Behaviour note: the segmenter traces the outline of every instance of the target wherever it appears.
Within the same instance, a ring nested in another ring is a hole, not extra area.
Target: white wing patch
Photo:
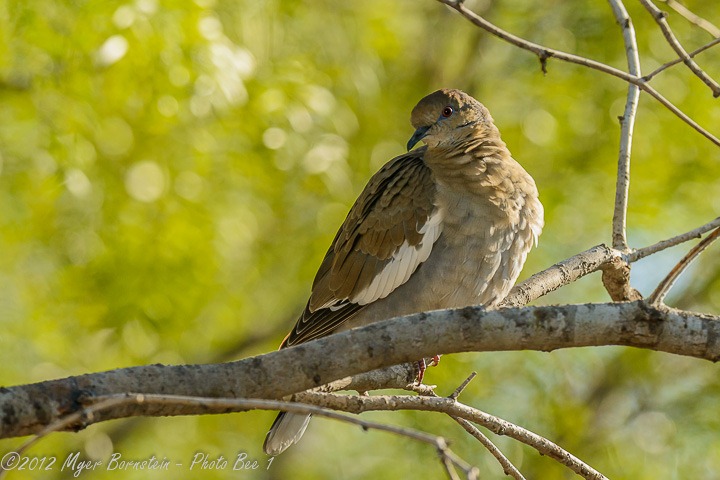
[[[539,201],[535,201],[537,211],[535,217],[536,221],[531,224],[531,228],[532,232],[534,246],[537,247],[538,243],[538,238],[542,231],[544,224],[544,207]]]
[[[387,296],[398,287],[406,282],[422,262],[426,261],[430,255],[433,245],[441,233],[443,216],[440,210],[436,209],[430,216],[419,232],[423,237],[422,241],[416,246],[412,246],[406,241],[397,249],[389,263],[384,267],[368,286],[349,299],[354,303],[365,305]]]

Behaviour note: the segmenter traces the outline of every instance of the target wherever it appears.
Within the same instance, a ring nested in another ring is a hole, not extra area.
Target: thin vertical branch
[[[639,0],[643,5],[654,18],[661,30],[668,43],[682,60],[688,68],[710,88],[714,97],[720,97],[720,85],[702,70],[683,47],[674,34],[666,19],[666,13],[657,8],[651,0]]]
[[[632,146],[632,137],[641,88],[634,84],[629,84],[625,110],[621,120],[621,134],[616,187],[616,194],[613,221],[613,247],[622,251],[628,251],[626,232],[628,199],[630,176],[630,158]],[[610,5],[617,22],[622,28],[629,73],[636,77],[641,77],[640,63],[634,27],[622,0],[609,0]]]

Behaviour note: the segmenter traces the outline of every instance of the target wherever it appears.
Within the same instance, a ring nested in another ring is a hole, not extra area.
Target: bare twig
[[[702,226],[695,229],[649,246],[632,251],[626,255],[626,260],[629,262],[634,262],[641,259],[661,251],[688,241],[702,237],[702,235],[716,228],[720,227],[720,217],[717,217],[712,221]]]
[[[35,437],[21,446],[18,452],[23,452],[48,433],[61,430],[80,421],[86,426],[91,424],[98,418],[94,414],[112,407],[132,404],[179,405],[204,409],[208,413],[221,413],[250,410],[279,410],[325,417],[360,426],[365,430],[372,429],[391,433],[402,436],[434,446],[437,450],[444,465],[460,468],[469,479],[477,477],[477,469],[454,454],[443,437],[433,435],[413,429],[383,424],[365,420],[326,409],[319,406],[283,401],[251,399],[229,399],[175,395],[141,394],[130,393],[86,398],[86,402],[93,402],[84,407],[82,411],[71,414],[50,425]],[[6,472],[0,469],[0,478]]]
[[[365,397],[330,394],[321,394],[314,392],[303,392],[292,397],[297,400],[347,412],[356,413],[371,411],[418,410],[444,413],[452,417],[458,417],[482,426],[496,434],[510,437],[535,449],[540,453],[553,459],[564,465],[583,478],[597,480],[606,480],[606,477],[553,442],[524,428],[507,421],[446,397],[429,397],[401,395],[397,396],[375,396]]]
[[[450,398],[454,400],[456,400],[462,392],[473,379],[477,376],[477,372],[472,372],[463,382],[448,398]]]
[[[549,48],[523,39],[501,29],[470,10],[459,0],[437,0],[454,9],[474,24],[494,35],[520,48],[531,52],[538,56],[542,61],[553,58],[580,65],[614,76],[639,87],[654,98],[674,114],[714,144],[720,147],[720,140],[683,112],[642,79],[600,62],[576,55]]]
[[[720,38],[720,29],[712,23],[705,19],[695,14],[679,2],[675,0],[661,0],[691,23],[703,29],[713,36],[713,37]]]
[[[599,480],[608,480],[605,476],[578,458],[563,449],[556,444],[530,431],[506,421],[497,418],[480,411],[464,405],[458,405],[458,416],[479,423],[499,435],[506,435],[532,447],[542,454],[554,459],[571,469],[575,473],[586,479]]]
[[[347,412],[358,413],[375,410],[396,410],[407,409],[436,411],[479,423],[499,435],[506,435],[534,448],[544,455],[551,457],[587,479],[603,480],[607,478],[554,443],[528,430],[501,419],[448,398],[412,396],[352,396],[329,394],[317,392],[306,392],[293,396],[313,404],[257,399],[229,399],[151,394],[125,394],[89,397],[85,400],[93,402],[70,420],[63,419],[48,428],[52,432],[76,422],[84,415],[86,424],[92,424],[98,417],[94,414],[110,407],[127,404],[143,404],[170,405],[199,408],[208,413],[223,413],[250,410],[278,410],[322,416],[361,426],[365,430],[372,429],[389,432],[432,445],[436,448],[444,464],[449,461],[452,465],[462,470],[468,478],[477,478],[477,469],[460,458],[449,449],[444,438],[411,429],[377,423],[331,411],[317,405]]]
[[[439,451],[438,452],[441,462],[443,466],[447,475],[450,480],[461,480],[454,468],[451,461]]]
[[[526,480],[520,472],[495,444],[474,425],[470,422],[462,418],[454,416],[449,416],[452,418],[481,443],[501,465],[505,474],[519,480]],[[477,376],[477,372],[472,372],[454,392],[446,398],[456,400],[469,383]],[[437,397],[437,394],[431,395]]]
[[[650,0],[639,0],[643,5],[654,18],[661,30],[668,43],[691,71],[709,87],[713,93],[714,98],[720,96],[720,85],[702,70],[692,58],[688,54],[684,48],[675,36],[666,19],[666,13],[662,11]]]
[[[453,416],[452,418],[466,430],[470,434],[475,438],[495,457],[502,467],[505,474],[517,480],[525,480],[525,478],[522,474],[492,441],[476,427],[470,422],[462,418]]]
[[[85,426],[93,423],[93,413],[125,403],[124,400],[119,398],[108,398],[102,401],[99,401],[93,406],[71,413],[60,419],[48,425],[14,451],[14,457],[3,457],[3,461],[13,460],[17,458],[21,458],[29,449],[43,438],[52,433],[65,430],[74,425],[81,424]],[[4,478],[8,472],[13,470],[15,466],[0,463],[0,480]]]
[[[720,236],[720,228],[716,228],[713,232],[700,242],[683,257],[680,261],[663,280],[647,300],[652,305],[658,305],[662,303],[667,293],[678,277],[690,264],[695,258]]]
[[[678,64],[683,62],[682,58],[677,58],[673,60],[662,65],[653,71],[649,74],[643,76],[644,81],[648,81],[661,72],[670,67]],[[707,50],[720,43],[720,36],[712,41],[693,51],[687,54],[689,57],[693,58],[699,54]]]
[[[616,185],[616,192],[613,221],[612,241],[613,247],[622,251],[628,250],[626,234],[626,226],[628,195],[630,180],[630,158],[632,146],[632,137],[639,99],[640,91],[639,86],[629,83],[624,115],[620,117],[621,129],[621,134]],[[626,53],[629,73],[636,77],[641,77],[640,61],[634,27],[622,0],[609,0],[616,22],[621,26]]]

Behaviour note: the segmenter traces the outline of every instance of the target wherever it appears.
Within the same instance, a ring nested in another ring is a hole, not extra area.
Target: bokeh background
[[[545,76],[536,58],[482,32],[439,3],[431,0],[341,2],[180,0],[104,1],[0,1],[0,385],[12,385],[155,362],[172,364],[226,361],[274,350],[304,305],[314,273],[338,226],[370,175],[403,148],[411,133],[409,111],[421,97],[442,86],[465,89],[487,105],[516,159],[536,178],[546,210],[546,229],[522,277],[610,238],[619,129],[627,89],[622,81],[551,59]],[[716,364],[636,349],[610,347],[561,351],[449,355],[425,377],[447,395],[474,369],[480,374],[461,397],[466,402],[547,436],[612,478],[653,479],[714,478],[720,468],[720,376]],[[322,419],[313,421],[302,442],[268,465],[260,446],[273,415],[270,411],[217,416],[119,420],[42,440],[29,454],[106,460],[113,451],[128,459],[165,458],[186,465],[168,473],[95,471],[82,478],[167,478],[348,479],[443,478],[443,471],[432,448],[400,438]],[[629,225],[631,246],[642,247],[712,220],[720,210],[720,150],[643,94],[634,139]],[[467,0],[467,5],[521,37],[625,68],[621,34],[605,1]],[[433,413],[369,413],[368,418],[447,435],[457,453],[481,467],[484,478],[504,478],[497,463],[453,421]],[[713,133],[720,134],[720,105],[707,88],[681,65],[654,78],[652,84]],[[718,314],[720,310],[720,262],[716,248],[707,251],[672,291],[668,304]],[[651,18],[638,3],[627,2],[637,30],[645,73],[675,57]],[[498,444],[529,478],[574,478],[567,470],[508,439],[496,438]],[[686,244],[636,264],[633,284],[646,295],[689,248]],[[597,273],[543,298],[538,303],[608,301]],[[257,471],[190,471],[187,467],[196,452],[233,460],[239,451],[261,463]],[[668,19],[689,51],[711,40],[711,36],[674,14]],[[720,79],[720,49],[697,57],[708,73]],[[720,24],[714,2],[687,0],[688,7]],[[13,450],[22,439],[0,440],[1,452]],[[33,478],[72,478],[56,469]],[[31,478],[33,472],[15,473],[8,478]]]

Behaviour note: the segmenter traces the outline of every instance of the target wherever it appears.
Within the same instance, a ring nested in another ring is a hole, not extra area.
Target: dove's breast
[[[482,192],[461,190],[439,183],[436,200],[437,213],[441,221],[441,233],[433,245],[429,256],[405,283],[397,288],[389,295],[368,305],[344,326],[343,330],[385,319],[424,311],[478,305],[493,306],[507,295],[520,273],[528,252],[536,242],[542,227],[542,208],[531,178],[523,171],[533,188],[513,188],[503,192],[494,187]]]

